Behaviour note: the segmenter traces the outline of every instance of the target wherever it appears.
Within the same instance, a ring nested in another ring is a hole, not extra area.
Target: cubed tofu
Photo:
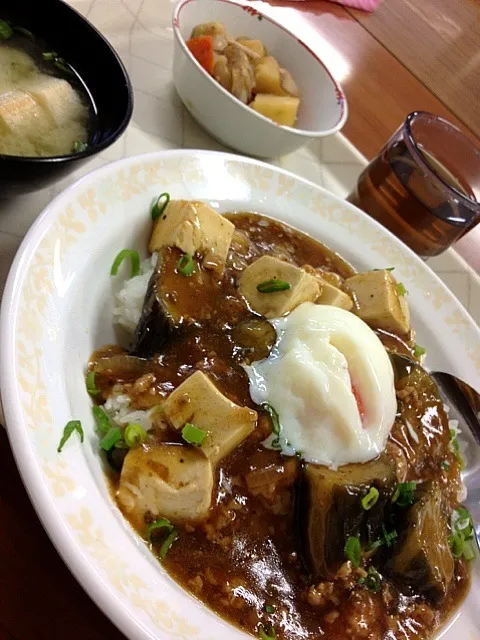
[[[254,100],[249,105],[251,108],[280,125],[285,126],[293,127],[297,118],[297,114],[300,102],[299,98],[291,96],[274,95],[257,93]]]
[[[21,137],[26,137],[37,128],[40,122],[44,121],[46,115],[32,96],[24,91],[15,89],[0,94],[0,131],[7,133],[12,133]]]
[[[385,330],[401,336],[408,334],[410,327],[410,315],[407,299],[399,293],[397,281],[388,270],[377,270],[358,274],[349,278],[345,282],[346,287],[352,294],[354,301],[353,312],[372,327]]]
[[[235,228],[231,222],[216,212],[207,204],[196,201],[174,200],[169,203],[164,212],[155,223],[149,245],[149,249],[151,253],[167,246],[175,246],[185,253],[192,255],[196,253],[203,255],[203,265],[208,268],[214,268],[223,271],[233,233]]]
[[[342,279],[337,274],[326,272],[320,269],[316,269],[310,265],[304,265],[302,268],[308,273],[314,276],[319,284],[320,289],[320,293],[315,302],[319,304],[334,306],[350,311],[353,306],[353,301],[351,297],[341,289]]]
[[[295,265],[270,256],[262,256],[246,268],[242,273],[239,280],[239,291],[246,299],[251,309],[267,318],[273,318],[285,315],[302,303],[308,301],[315,301],[320,293],[320,288],[316,277]],[[258,292],[257,286],[269,280],[277,280],[285,282],[290,285],[289,289],[267,293]]]
[[[349,295],[337,287],[334,286],[320,276],[316,276],[321,288],[321,292],[315,303],[320,304],[335,306],[350,311],[353,306],[353,300]]]
[[[260,94],[271,94],[281,96],[285,94],[281,86],[280,68],[276,59],[270,55],[259,60],[255,64],[255,71],[256,91]]]
[[[122,510],[138,529],[146,528],[145,515],[149,515],[167,518],[174,523],[203,521],[207,516],[211,505],[213,482],[213,470],[210,462],[201,452],[189,447],[176,444],[162,444],[152,446],[141,446],[130,449],[125,458],[120,478],[119,488],[117,494],[119,504]]]
[[[200,36],[213,36],[226,35],[226,31],[225,27],[223,23],[218,21],[211,21],[213,22],[202,23],[198,25],[192,30],[191,37],[192,38]]]
[[[235,40],[243,46],[246,47],[262,58],[266,56],[266,50],[263,44],[260,40],[256,39],[250,39],[246,37],[240,37]]]
[[[208,433],[200,448],[203,453],[211,462],[213,466],[237,447],[254,429],[258,416],[256,412],[246,407],[238,406],[223,395],[203,372],[197,371],[181,384],[176,390],[171,393],[163,404],[164,416],[175,429],[181,430],[188,422]]]

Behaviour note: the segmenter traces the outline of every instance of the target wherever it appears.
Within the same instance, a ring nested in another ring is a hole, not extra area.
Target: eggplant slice
[[[453,576],[454,568],[454,561],[448,543],[448,527],[444,501],[440,487],[436,484],[431,482],[424,482],[417,490],[417,502],[408,510],[405,527],[399,541],[394,548],[394,553],[386,568],[401,582],[410,586],[436,604],[442,601],[446,594]]]
[[[397,482],[394,468],[387,455],[383,455],[369,463],[344,465],[336,471],[320,465],[307,464],[297,493],[297,518],[303,558],[311,573],[317,578],[326,578],[332,576],[345,560],[344,548],[347,538],[351,536],[359,536],[363,547],[371,543],[379,537],[387,505],[389,505]],[[362,499],[373,486],[379,493],[377,501],[371,509],[365,510],[362,504]]]
[[[157,264],[149,282],[140,319],[135,331],[131,354],[148,359],[161,351],[166,341],[187,327],[210,316],[215,306],[215,294],[218,290],[218,279],[212,271],[204,270],[196,259],[195,262],[195,271],[187,277],[178,271],[178,263],[184,254],[178,249],[173,247],[167,247],[158,251]]]
[[[234,342],[241,350],[240,354],[242,361],[248,364],[268,357],[272,348],[276,341],[277,337],[276,332],[272,324],[262,317],[256,316],[251,316],[234,327],[231,333],[232,338]]]

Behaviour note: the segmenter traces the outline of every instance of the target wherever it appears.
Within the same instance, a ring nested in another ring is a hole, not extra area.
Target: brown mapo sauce
[[[261,624],[267,630],[271,624],[279,640],[368,638],[372,640],[430,638],[462,599],[468,586],[468,562],[455,560],[454,577],[441,604],[435,605],[411,588],[406,588],[381,569],[382,585],[376,592],[365,587],[366,570],[346,562],[327,580],[314,579],[305,566],[299,546],[299,514],[295,509],[295,496],[303,461],[263,448],[262,441],[271,433],[271,418],[250,399],[248,380],[241,364],[256,357],[238,341],[238,325],[256,319],[237,291],[238,274],[250,263],[265,253],[297,264],[320,268],[339,285],[356,271],[341,258],[315,240],[280,223],[255,214],[243,213],[226,216],[237,226],[224,273],[219,284],[200,266],[190,279],[174,273],[181,252],[175,249],[167,249],[162,268],[171,270],[171,297],[188,298],[187,313],[195,314],[197,321],[166,342],[158,355],[138,366],[117,373],[114,367],[96,375],[96,383],[101,392],[100,404],[115,390],[131,395],[133,408],[146,409],[158,404],[196,369],[208,374],[221,392],[237,404],[258,410],[259,422],[251,435],[217,466],[211,512],[206,522],[178,527],[181,533],[162,562],[170,574],[188,591],[233,624],[258,637]],[[450,508],[456,507],[460,480],[460,465],[451,448],[447,416],[431,379],[418,368],[397,380],[398,414],[385,451],[394,464],[399,482],[438,482]],[[177,432],[153,428],[148,441],[180,442]],[[92,355],[91,365],[126,351],[118,347],[106,347]],[[411,345],[378,332],[388,349],[408,352]],[[109,471],[113,497],[118,486],[119,472]],[[148,521],[135,527],[143,538]]]

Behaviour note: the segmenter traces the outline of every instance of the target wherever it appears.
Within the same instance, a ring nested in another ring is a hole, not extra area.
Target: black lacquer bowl
[[[9,197],[34,191],[53,184],[79,168],[90,158],[113,144],[124,132],[130,120],[133,109],[133,92],[128,75],[117,53],[99,31],[76,11],[60,0],[2,0],[0,7],[0,18],[30,31],[39,39],[47,43],[50,50],[55,51],[75,69],[84,82],[90,93],[97,110],[95,126],[85,152],[64,156],[38,158],[0,155],[0,197]]]

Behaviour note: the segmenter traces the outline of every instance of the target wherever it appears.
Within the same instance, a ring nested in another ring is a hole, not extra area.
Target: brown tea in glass
[[[414,112],[409,115],[403,125],[398,129],[379,154],[362,173],[355,188],[346,199],[373,217],[403,241],[421,257],[426,258],[440,254],[480,221],[480,149],[456,127],[441,118],[425,112]]]

